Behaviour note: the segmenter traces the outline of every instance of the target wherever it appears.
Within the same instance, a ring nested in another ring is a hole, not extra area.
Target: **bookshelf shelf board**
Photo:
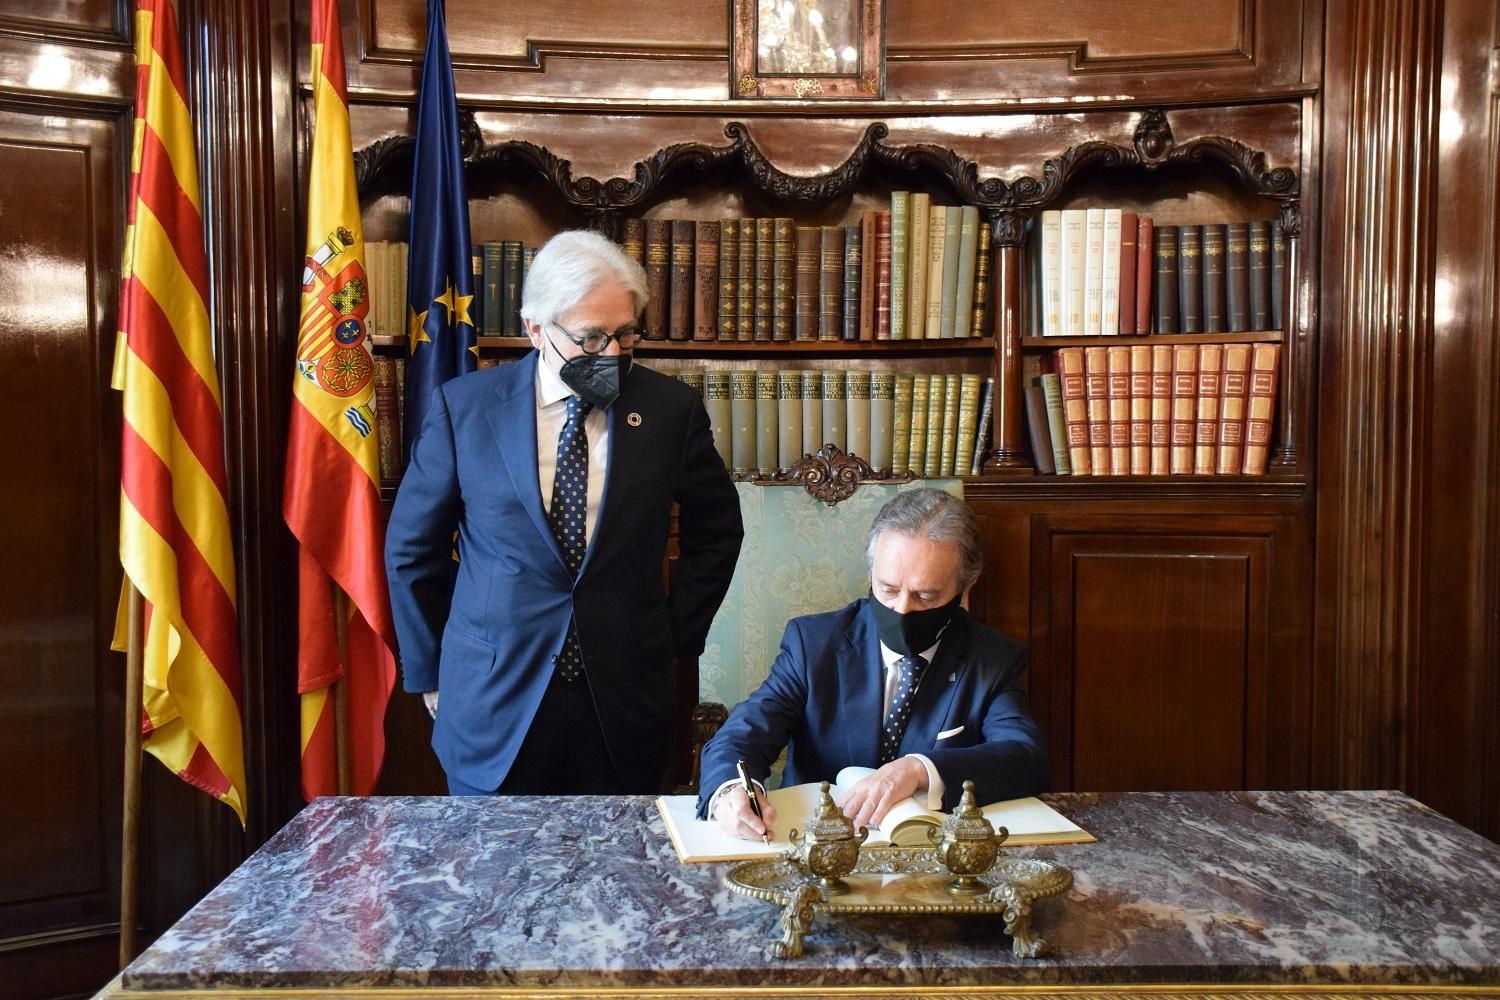
[[[1021,338],[1022,349],[1101,346],[1110,345],[1140,345],[1182,343],[1189,344],[1279,343],[1285,339],[1282,331],[1250,331],[1230,333],[1157,334],[1129,336],[1111,335],[1083,336],[1030,336]]]
[[[946,339],[851,341],[642,341],[635,349],[636,354],[643,356],[686,354],[711,358],[727,355],[753,355],[763,357],[794,355],[824,356],[867,355],[877,350],[880,357],[920,356],[930,354],[974,353],[993,352],[995,344],[993,338],[954,338]]]
[[[966,499],[1023,500],[1063,499],[1097,501],[1129,501],[1156,504],[1166,501],[1202,502],[1219,500],[1284,502],[1302,500],[1308,486],[1305,476],[1279,473],[1258,476],[1208,475],[1148,476],[1085,476],[1057,475],[964,477]]]

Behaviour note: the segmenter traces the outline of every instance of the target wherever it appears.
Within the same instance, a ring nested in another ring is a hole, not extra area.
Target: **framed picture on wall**
[[[873,100],[883,98],[885,77],[884,24],[884,0],[732,0],[730,97],[734,98],[857,99]]]

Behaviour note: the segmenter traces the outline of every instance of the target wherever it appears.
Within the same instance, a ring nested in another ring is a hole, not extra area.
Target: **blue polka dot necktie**
[[[588,476],[588,446],[584,423],[592,405],[576,396],[568,396],[565,423],[559,436],[556,466],[548,522],[570,573],[576,578],[585,553]],[[557,667],[566,681],[578,678],[583,666],[574,622],[570,620],[564,647],[557,660]]]
[[[911,714],[914,697],[928,662],[921,656],[906,656],[897,661],[896,666],[899,672],[899,681],[897,689],[888,709],[882,726],[880,764],[884,765],[897,758],[904,733]]]

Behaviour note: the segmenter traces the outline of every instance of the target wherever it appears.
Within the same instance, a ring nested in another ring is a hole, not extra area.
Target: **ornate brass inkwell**
[[[1033,901],[1065,892],[1073,883],[1069,870],[1045,859],[1001,857],[998,849],[1008,836],[1004,828],[997,833],[975,805],[972,782],[966,781],[958,809],[930,834],[932,847],[863,847],[868,830],[856,830],[833,801],[825,781],[816,812],[807,822],[805,835],[793,829],[790,848],[776,859],[765,858],[739,863],[724,876],[730,890],[782,906],[777,938],[768,949],[773,958],[793,958],[804,954],[803,940],[816,912],[878,914],[902,916],[989,914],[1003,916],[1015,956],[1035,957],[1045,953],[1046,942],[1031,932],[1031,908]]]

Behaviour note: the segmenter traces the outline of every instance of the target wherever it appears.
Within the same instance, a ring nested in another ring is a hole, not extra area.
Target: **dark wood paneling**
[[[33,34],[55,39],[72,35],[112,36],[122,39],[126,32],[125,21],[133,7],[117,0],[0,0],[0,33]]]
[[[1110,100],[1203,100],[1295,89],[1317,74],[1303,68],[1305,4],[1272,0],[1163,0],[1107,4],[1078,0],[1027,6],[989,0],[937,9],[921,0],[895,0],[887,6],[888,101],[1046,104],[1060,97]],[[728,3],[647,2],[626,8],[594,0],[552,0],[507,8],[504,18],[480,0],[455,0],[448,5],[447,21],[460,99],[484,101],[519,99],[704,104],[728,100]],[[352,87],[406,94],[413,90],[425,33],[423,0],[365,0],[344,6],[348,38],[358,39],[363,58],[349,73]]]
[[[0,574],[0,768],[7,780],[5,820],[0,826],[0,983],[17,974],[39,949],[56,949],[61,932],[81,967],[109,971],[118,901],[119,764],[122,728],[120,660],[107,650],[119,580],[116,535],[119,429],[116,406],[108,384],[120,242],[121,159],[126,123],[58,113],[44,116],[0,108],[0,217],[5,219],[5,247],[0,253],[0,422],[16,431],[0,454],[6,501],[0,505],[0,543],[9,571]]]

